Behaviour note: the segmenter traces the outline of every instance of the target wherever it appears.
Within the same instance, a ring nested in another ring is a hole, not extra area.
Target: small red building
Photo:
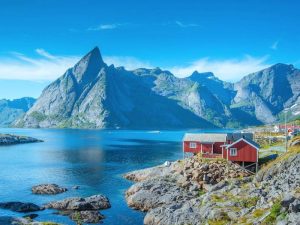
[[[189,154],[201,154],[205,158],[222,158],[228,161],[234,162],[239,164],[246,168],[248,168],[254,165],[257,172],[259,148],[259,145],[253,141],[253,134],[249,133],[202,133],[196,134],[188,133],[184,135],[183,145],[183,149],[184,157]]]

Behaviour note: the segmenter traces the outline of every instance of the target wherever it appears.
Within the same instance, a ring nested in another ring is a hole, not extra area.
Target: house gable
[[[239,140],[226,147],[226,150],[223,151],[223,158],[225,158],[230,161],[241,162],[257,162],[258,158],[258,150],[259,150],[258,146],[257,146],[243,138]],[[232,150],[232,151],[229,149],[236,149],[236,153],[238,154],[234,155],[231,155],[230,152],[235,152],[235,151]]]

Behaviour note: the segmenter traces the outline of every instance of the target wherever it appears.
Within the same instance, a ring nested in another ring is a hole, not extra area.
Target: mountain
[[[234,84],[234,89],[236,93],[231,107],[240,109],[242,111],[251,115],[255,115],[256,118],[263,123],[271,123],[276,121],[284,109],[288,109],[294,105],[300,103],[300,71],[292,66],[294,65],[277,64],[268,68],[249,75],[245,77],[238,82]]]
[[[1,99],[0,102],[0,127],[7,127],[11,125],[15,120],[22,117],[33,105],[36,99],[28,97],[24,97],[24,98],[12,100]]]
[[[152,129],[213,127],[215,126],[194,114],[189,110],[182,107],[177,103],[176,99],[165,97],[166,92],[159,94],[160,90],[154,90],[156,85],[155,82],[160,79],[178,79],[169,73],[158,69],[146,70],[126,71],[123,67],[116,68],[112,65],[108,67],[103,61],[99,49],[95,48],[85,56],[72,68],[68,69],[64,75],[46,87],[37,101],[21,120],[17,121],[17,126],[28,127],[61,127],[84,128],[109,128]],[[188,88],[192,84],[186,84]]]
[[[150,69],[141,68],[131,71],[126,70],[122,67],[107,66],[104,62],[97,46],[81,59],[74,67],[67,70],[64,75],[59,78],[44,89],[41,95],[34,105],[24,116],[15,123],[16,126],[25,127],[52,127],[128,129],[172,129],[195,128],[235,127],[264,124],[275,121],[281,115],[284,108],[289,107],[299,101],[299,71],[292,66],[283,64],[277,64],[264,70],[248,75],[235,84],[221,81],[211,73],[200,73],[196,71],[190,76],[186,78],[178,78],[168,71],[164,71],[158,68]]]

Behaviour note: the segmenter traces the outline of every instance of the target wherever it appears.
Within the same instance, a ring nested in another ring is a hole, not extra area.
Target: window
[[[190,142],[189,145],[190,148],[196,148],[196,143],[194,142]]]
[[[230,156],[237,156],[237,148],[230,148]]]

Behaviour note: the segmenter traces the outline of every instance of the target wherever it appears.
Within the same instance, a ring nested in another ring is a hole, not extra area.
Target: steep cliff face
[[[195,72],[188,78],[178,78],[168,71],[164,71],[158,68],[150,69],[140,69],[128,71],[121,67],[107,66],[103,61],[99,49],[95,48],[80,60],[74,67],[67,70],[64,75],[45,88],[41,96],[24,117],[16,122],[16,126],[29,127],[62,127],[85,128],[163,129],[184,128],[233,127],[262,124],[275,121],[285,107],[289,107],[293,104],[300,101],[300,72],[292,66],[279,64],[256,73],[248,75],[235,84],[221,81],[211,73],[201,73]]]
[[[264,123],[270,123],[275,121],[279,113],[286,108],[290,107],[298,101],[299,101],[300,91],[300,71],[291,65],[281,64],[276,64],[276,65],[245,77],[234,85],[234,89],[236,90],[236,95],[234,98],[234,106],[247,113],[255,112],[255,115],[257,119]]]

